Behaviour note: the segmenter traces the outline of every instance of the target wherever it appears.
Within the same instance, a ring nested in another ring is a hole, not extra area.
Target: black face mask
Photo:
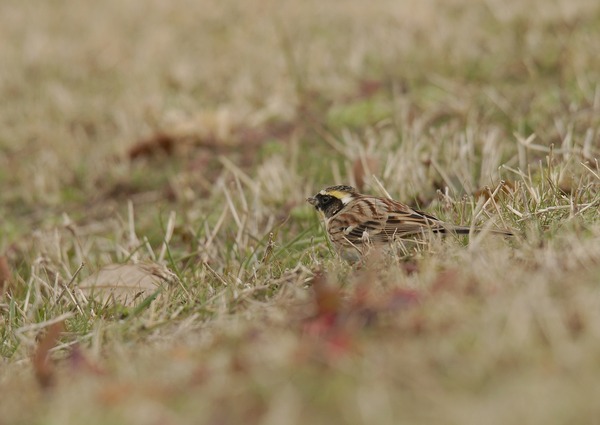
[[[313,204],[317,210],[321,210],[324,214],[328,218],[334,215],[341,210],[343,206],[343,202],[339,199],[333,196],[324,194],[317,194],[313,199],[314,201],[310,203]]]

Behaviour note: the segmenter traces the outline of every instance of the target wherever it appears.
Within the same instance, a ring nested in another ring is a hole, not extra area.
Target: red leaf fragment
[[[336,288],[327,284],[326,279],[323,274],[317,274],[313,280],[312,285],[315,296],[315,304],[317,311],[317,315],[326,315],[339,313],[342,303],[340,291]]]
[[[105,371],[100,367],[91,361],[84,352],[78,344],[76,344],[72,348],[68,358],[70,368],[74,372],[79,372],[88,373],[96,375],[104,375]]]
[[[459,274],[458,270],[454,269],[447,269],[438,273],[438,274],[431,286],[432,292],[449,291],[455,291],[457,286]]]

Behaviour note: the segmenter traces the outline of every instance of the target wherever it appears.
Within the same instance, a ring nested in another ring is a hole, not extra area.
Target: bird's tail
[[[463,226],[445,226],[433,230],[437,233],[448,234],[470,234],[472,230],[473,232],[478,233],[484,231],[483,228],[474,228]],[[505,236],[514,236],[514,233],[507,230],[491,229],[484,229],[492,234],[500,235]]]

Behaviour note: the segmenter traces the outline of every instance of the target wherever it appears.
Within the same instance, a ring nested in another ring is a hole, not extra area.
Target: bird
[[[392,245],[394,241],[417,240],[422,239],[427,233],[456,234],[468,234],[472,231],[471,227],[458,226],[447,223],[433,216],[412,208],[398,201],[392,199],[359,193],[355,188],[347,185],[335,185],[323,189],[313,196],[306,199],[320,214],[324,222],[327,235],[334,248],[347,260],[356,260],[363,257],[370,247]],[[500,234],[506,236],[513,236],[512,232],[501,230],[491,230],[492,233]],[[482,229],[474,228],[474,232]]]

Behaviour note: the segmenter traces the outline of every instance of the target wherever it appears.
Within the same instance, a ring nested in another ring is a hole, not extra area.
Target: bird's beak
[[[307,202],[314,206],[318,205],[317,204],[317,199],[314,197],[310,197],[306,199]]]

